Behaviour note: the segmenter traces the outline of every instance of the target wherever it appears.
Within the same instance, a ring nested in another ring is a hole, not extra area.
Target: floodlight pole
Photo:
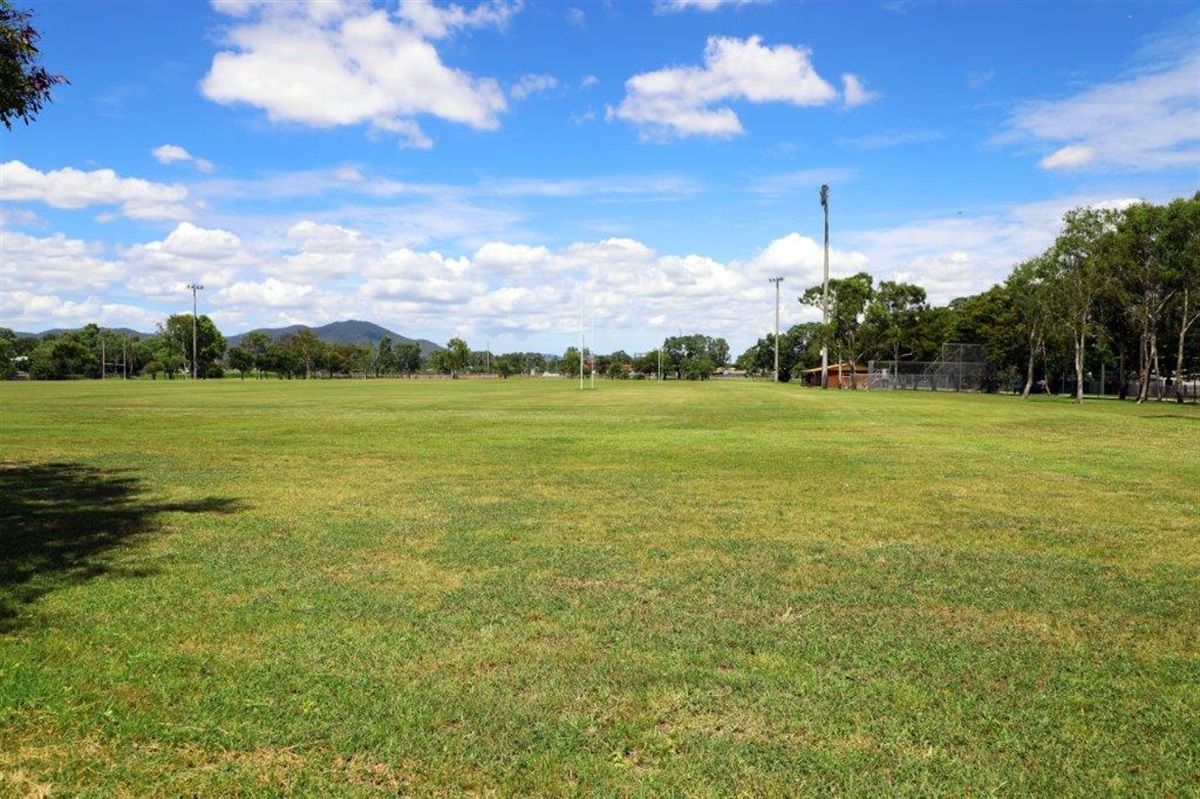
[[[197,323],[197,292],[204,289],[203,284],[192,283],[186,284],[193,294],[193,340],[192,363],[192,376],[194,380],[198,378]]]
[[[829,280],[829,187],[826,183],[820,187],[820,203],[824,210],[824,268],[822,302],[823,316],[823,325],[827,327],[829,319],[828,286]],[[828,351],[827,344],[823,344],[821,351],[821,388],[828,389]]]
[[[784,278],[780,276],[773,278],[769,278],[769,282],[774,283],[776,291],[775,313],[774,362],[774,382],[779,382],[779,329],[780,307],[780,285]]]
[[[585,340],[585,313],[584,308],[585,294],[581,290],[580,334],[580,351],[579,355],[580,361],[580,390],[584,390],[584,362]]]

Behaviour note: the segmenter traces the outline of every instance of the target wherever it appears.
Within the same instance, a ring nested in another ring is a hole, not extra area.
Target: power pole
[[[824,210],[824,271],[822,300],[823,314],[823,325],[827,326],[829,319],[828,284],[829,284],[829,187],[826,183],[820,187],[820,203]],[[826,344],[821,351],[821,388],[828,389],[828,350]]]
[[[198,362],[197,339],[197,292],[204,289],[203,284],[190,283],[186,286],[193,292],[193,339],[192,362],[192,376],[194,380],[198,378]]]
[[[769,282],[774,283],[776,291],[775,315],[774,358],[774,382],[779,382],[779,329],[780,307],[780,285],[784,278],[780,277],[770,278]]]

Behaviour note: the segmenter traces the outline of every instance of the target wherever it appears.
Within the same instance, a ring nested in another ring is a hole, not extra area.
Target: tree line
[[[1014,385],[1027,397],[1037,386],[1055,386],[1082,401],[1085,382],[1099,375],[1112,376],[1112,392],[1124,397],[1128,387],[1135,387],[1138,401],[1145,401],[1154,386],[1182,401],[1184,383],[1200,374],[1200,342],[1195,332],[1200,315],[1200,195],[1162,205],[1141,202],[1122,209],[1076,208],[1065,215],[1057,239],[1043,252],[1016,265],[1003,282],[978,295],[956,299],[943,307],[930,306],[923,287],[899,281],[875,282],[867,272],[829,281],[829,322],[797,325],[780,335],[780,380],[790,379],[797,371],[818,367],[822,347],[828,347],[830,361],[852,364],[873,361],[936,361],[944,342],[981,345],[987,353],[991,390]],[[738,358],[739,367],[766,375],[774,370],[775,335],[767,334]],[[822,308],[822,285],[809,287],[798,299],[802,304]]]

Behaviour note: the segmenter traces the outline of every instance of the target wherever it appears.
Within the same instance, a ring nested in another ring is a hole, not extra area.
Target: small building
[[[828,365],[828,382],[829,388],[851,388],[864,389],[868,388],[869,380],[869,369],[867,365],[863,364],[838,363]],[[802,371],[804,385],[819,387],[821,383],[821,366]]]

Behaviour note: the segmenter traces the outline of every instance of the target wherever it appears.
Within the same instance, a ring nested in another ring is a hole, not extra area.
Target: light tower
[[[769,278],[769,282],[774,283],[776,291],[775,314],[774,361],[774,381],[779,383],[779,329],[780,307],[780,285],[784,278],[780,275],[779,277]]]
[[[193,292],[193,339],[192,362],[192,378],[197,380],[198,374],[197,325],[197,292],[204,289],[203,284],[194,283],[190,283],[186,286]]]
[[[829,277],[829,187],[826,183],[820,187],[820,203],[824,210],[824,269],[822,298],[823,318],[823,325],[827,326],[829,319],[828,285]],[[827,344],[823,344],[821,351],[821,388],[828,389],[828,351]]]

